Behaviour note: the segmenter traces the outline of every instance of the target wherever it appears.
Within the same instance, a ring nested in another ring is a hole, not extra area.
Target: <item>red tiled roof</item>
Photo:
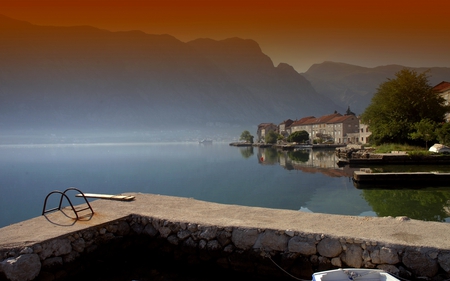
[[[277,127],[275,124],[271,123],[262,123],[258,125],[258,129],[259,128],[263,129],[261,128],[266,128],[270,126],[274,126]]]
[[[313,116],[307,116],[309,117],[304,117],[299,120],[295,121],[291,124],[291,128],[293,126],[297,126],[305,124],[307,124],[307,121],[314,119],[313,120],[317,119]]]
[[[450,89],[450,82],[449,82],[444,81],[440,83],[433,87],[433,90],[439,93],[442,92],[443,92]]]
[[[290,119],[286,119],[288,120],[285,120],[281,123],[279,125],[285,124],[286,126],[290,126],[294,121]]]
[[[339,116],[332,119],[327,122],[328,123],[342,123],[347,120],[351,118],[355,118],[356,119],[357,117],[353,115],[346,115],[342,116]]]
[[[353,118],[357,118],[356,116],[352,115],[343,115],[339,113],[335,113],[327,115],[326,115],[316,118],[312,116],[302,118],[302,119],[293,122],[291,126],[292,127],[304,125],[324,124],[337,123],[342,123],[347,120]]]

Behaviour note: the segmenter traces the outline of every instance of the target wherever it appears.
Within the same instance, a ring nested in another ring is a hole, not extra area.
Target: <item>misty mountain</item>
[[[262,122],[278,123],[288,118],[294,119],[309,115],[319,115],[342,110],[328,98],[317,93],[309,81],[287,64],[281,64],[275,67],[269,57],[263,54],[258,44],[254,41],[235,38],[219,41],[200,39],[185,43],[169,35],[151,35],[138,31],[112,32],[87,26],[65,27],[40,26],[0,16],[0,129],[82,129],[87,128],[118,129],[147,129],[152,128],[167,129],[239,126],[257,125]]]
[[[391,65],[369,68],[342,63],[332,62],[326,62],[319,64],[315,64],[308,69],[308,71],[301,74],[309,80],[317,92],[329,98],[342,107],[350,106],[352,111],[360,115],[370,103],[373,96],[380,84],[385,82],[389,79],[394,79],[396,73],[406,67],[399,65]],[[418,73],[422,73],[428,71],[430,85],[434,86],[443,81],[450,81],[450,68],[440,67],[431,67],[429,68],[412,68]]]

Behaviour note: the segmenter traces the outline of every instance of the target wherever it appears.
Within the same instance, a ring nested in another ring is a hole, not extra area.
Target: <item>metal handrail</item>
[[[54,211],[61,210],[63,198],[66,198],[69,204],[75,215],[77,220],[79,219],[78,212],[89,209],[90,209],[93,216],[94,212],[83,192],[82,193],[79,189],[72,187],[68,188],[62,192],[57,190],[50,192],[46,197],[44,201],[44,204],[42,214],[43,215],[50,212]],[[82,209],[76,210],[68,196],[67,197],[66,192],[73,190],[74,190],[80,193],[84,199],[87,205],[87,207]],[[47,201],[50,196],[51,195],[56,193],[61,195],[60,201],[58,207],[53,208],[46,210],[46,207]]]

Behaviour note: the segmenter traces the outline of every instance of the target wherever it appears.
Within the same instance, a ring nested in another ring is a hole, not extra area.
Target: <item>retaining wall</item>
[[[243,272],[250,272],[273,276],[286,277],[286,272],[299,278],[310,279],[313,272],[342,267],[369,268],[378,268],[410,280],[414,278],[437,279],[450,277],[450,250],[446,248],[419,246],[415,244],[384,242],[380,236],[362,240],[357,233],[353,236],[337,236],[330,232],[315,233],[299,231],[295,228],[291,229],[282,229],[226,224],[191,223],[184,220],[167,219],[137,214],[133,214],[122,218],[98,225],[88,227],[36,243],[26,243],[22,245],[0,249],[0,273],[8,280],[62,280],[76,270],[73,264],[93,254],[101,254],[102,247],[118,243],[125,247],[139,240],[142,251],[163,251],[173,253],[175,258],[187,261],[199,261],[213,263],[227,269]],[[388,218],[401,223],[408,223],[408,218]],[[414,240],[414,234],[404,236]],[[285,272],[275,267],[276,262]],[[226,208],[242,208],[237,206],[229,206]]]

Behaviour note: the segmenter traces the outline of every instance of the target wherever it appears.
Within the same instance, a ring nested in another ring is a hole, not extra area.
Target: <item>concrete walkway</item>
[[[450,250],[450,223],[426,222],[404,218],[385,218],[361,217],[308,213],[296,211],[219,204],[206,202],[187,198],[135,193],[128,193],[125,195],[134,195],[137,199],[127,202],[99,199],[91,203],[95,213],[92,217],[88,217],[75,221],[59,212],[52,213],[5,227],[0,228],[0,250],[4,251],[12,248],[21,247],[38,243],[90,227],[97,226],[134,214],[176,222],[196,223],[202,225],[215,225],[237,227],[273,229],[278,230],[291,230],[307,234],[324,234],[330,237],[340,237],[365,241],[389,243],[412,246],[429,247],[444,250]]]

